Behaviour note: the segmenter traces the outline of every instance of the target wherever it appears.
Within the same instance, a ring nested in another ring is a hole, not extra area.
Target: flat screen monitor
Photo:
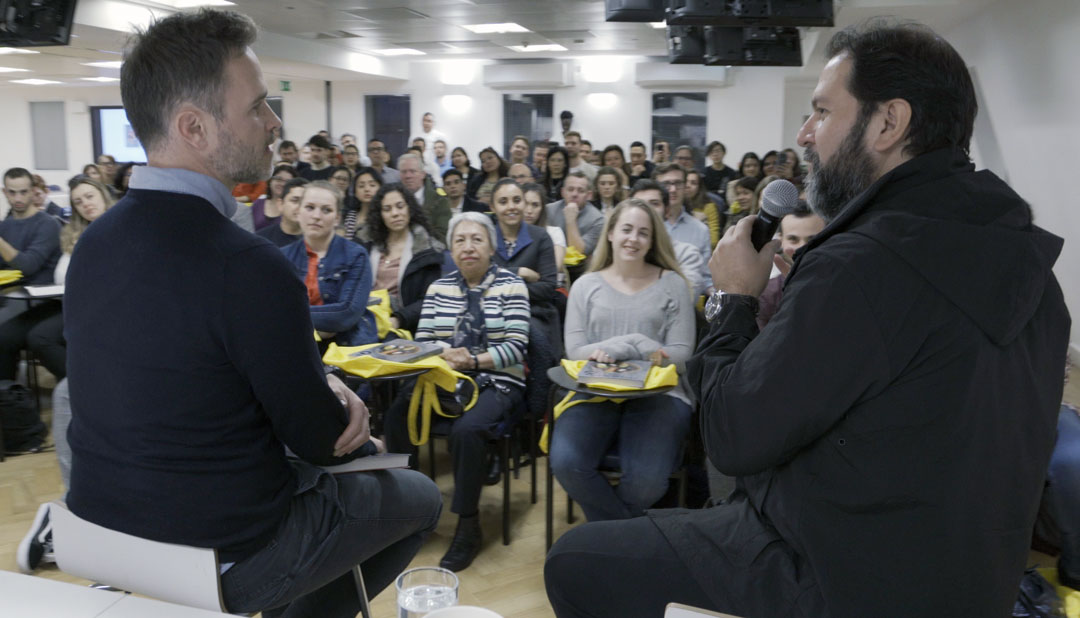
[[[123,107],[119,106],[103,106],[99,107],[91,107],[91,114],[95,160],[99,155],[108,154],[113,156],[117,162],[138,162],[145,163],[147,160],[145,152],[131,127]]]

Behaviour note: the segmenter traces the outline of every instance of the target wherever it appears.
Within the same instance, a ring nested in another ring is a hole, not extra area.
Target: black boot
[[[455,572],[460,571],[468,567],[479,553],[481,546],[481,532],[478,515],[468,517],[460,516],[454,537],[448,550],[439,563],[441,567]]]

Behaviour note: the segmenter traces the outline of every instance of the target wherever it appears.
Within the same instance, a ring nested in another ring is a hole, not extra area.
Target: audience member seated
[[[721,238],[727,230],[735,225],[740,220],[746,216],[757,212],[756,190],[758,185],[764,181],[754,176],[744,176],[731,183],[729,206],[724,213],[724,227],[721,233]]]
[[[726,148],[722,142],[714,140],[707,145],[706,154],[710,163],[704,170],[704,191],[717,193],[722,195],[726,189],[727,183],[739,177],[739,173],[722,162],[726,155]]]
[[[258,198],[252,203],[251,210],[252,224],[255,232],[277,224],[284,209],[284,189],[287,182],[297,177],[297,172],[289,163],[276,165],[270,178],[266,183],[266,195]]]
[[[800,199],[794,211],[782,218],[778,232],[781,239],[781,253],[774,257],[774,262],[779,273],[770,279],[759,299],[759,310],[756,318],[759,330],[763,329],[779,309],[782,298],[785,280],[794,263],[793,254],[806,244],[825,228],[825,221],[811,210],[805,202]]]
[[[352,172],[346,167],[342,165],[336,165],[333,168],[329,181],[342,192],[344,196],[349,197],[353,179]]]
[[[589,203],[591,194],[588,177],[583,172],[572,172],[566,178],[562,187],[563,199],[546,205],[548,224],[560,227],[565,235],[569,246],[574,248],[585,256],[590,256],[600,240],[605,218],[601,212]],[[549,168],[553,160],[549,157]]]
[[[280,163],[288,164],[296,168],[299,161],[299,153],[296,144],[290,140],[283,140],[278,144],[277,155]]]
[[[598,168],[585,159],[581,136],[578,131],[569,131],[564,134],[565,149],[567,153],[567,173],[580,172],[584,173],[591,185],[595,177]]]
[[[388,166],[388,163],[391,159],[390,154],[381,140],[374,138],[368,142],[368,154],[371,161],[371,166],[381,175],[383,184],[397,183],[401,181],[398,171]]]
[[[592,205],[598,209],[606,217],[616,205],[625,199],[625,193],[622,180],[617,168],[604,166],[598,169],[592,188]]]
[[[630,159],[630,170],[629,185],[632,186],[637,180],[644,179],[651,179],[656,166],[652,161],[648,160],[646,147],[641,141],[635,141],[631,143],[629,151]]]
[[[543,187],[535,183],[531,183],[522,186],[524,205],[523,219],[525,223],[542,228],[547,232],[552,241],[557,272],[562,276],[564,261],[567,245],[565,234],[560,227],[546,225],[546,219],[545,196]]]
[[[401,176],[401,184],[407,192],[411,193],[414,198],[421,207],[433,233],[437,239],[445,236],[451,213],[448,199],[444,191],[425,181],[425,173],[422,168],[422,160],[418,154],[408,153],[398,158],[399,172]]]
[[[3,176],[4,194],[10,206],[9,214],[0,222],[0,269],[12,269],[21,271],[24,282],[28,284],[48,284],[53,282],[53,273],[60,257],[59,236],[60,225],[56,219],[43,212],[34,204],[32,181],[32,175],[25,168],[9,168]],[[8,302],[0,305],[0,324],[25,311],[27,302]]]
[[[533,144],[532,165],[537,172],[537,180],[541,179],[546,169],[546,160],[549,149],[551,145],[547,140],[539,140]]]
[[[127,192],[131,176],[135,167],[141,164],[130,162],[119,167],[114,178],[113,183],[114,194],[117,200],[121,199]]]
[[[556,292],[558,273],[552,240],[545,229],[526,222],[524,216],[526,207],[523,190],[514,180],[507,178],[499,181],[493,192],[492,208],[496,219],[496,249],[493,259],[499,266],[519,276],[526,284],[530,301],[531,315],[541,323],[547,333],[561,335],[555,307],[553,302]]]
[[[1070,405],[1062,405],[1057,426],[1057,439],[1050,461],[1044,497],[1052,517],[1060,531],[1060,555],[1058,563],[1058,579],[1064,585],[1080,591],[1080,503],[1080,410]]]
[[[444,246],[438,238],[433,236],[423,212],[413,196],[399,184],[383,185],[373,198],[366,225],[357,238],[369,253],[373,281],[372,289],[386,289],[389,294],[392,314],[391,319],[392,326],[415,332],[419,323],[424,297],[429,286],[441,276]]]
[[[697,168],[694,161],[694,149],[687,145],[680,145],[675,149],[674,163],[687,171]]]
[[[472,376],[480,390],[475,405],[453,421],[449,439],[454,481],[451,511],[460,515],[450,547],[439,563],[444,568],[459,572],[469,566],[481,549],[481,530],[478,515],[478,503],[487,473],[488,442],[497,436],[492,433],[500,423],[521,412],[524,406],[524,363],[529,337],[529,298],[525,283],[516,275],[500,268],[491,260],[495,250],[496,232],[490,218],[480,213],[465,212],[452,217],[448,238],[451,254],[458,270],[436,281],[427,291],[415,340],[436,342],[447,349],[440,355],[454,369]],[[390,452],[416,452],[409,438],[407,411],[412,388],[404,388],[386,415],[386,441]]]
[[[437,139],[433,145],[433,162],[438,168],[440,177],[448,170],[453,167],[451,157],[447,156],[447,145],[445,141],[441,139]]]
[[[511,163],[508,169],[508,177],[516,182],[520,185],[536,182],[536,177],[531,167],[525,163]]]
[[[481,168],[480,173],[475,174],[469,178],[467,186],[467,194],[485,204],[490,204],[491,191],[498,180],[507,176],[508,166],[495,149],[489,146],[480,151]]]
[[[778,151],[769,150],[761,159],[762,176],[770,176],[777,175],[778,171],[777,169]]]
[[[359,241],[362,236],[362,232],[366,227],[374,197],[382,185],[382,177],[373,167],[360,167],[354,178],[352,195],[346,197],[346,204],[345,215],[337,232],[347,239]]]
[[[105,184],[103,173],[98,165],[92,163],[84,166],[81,174],[92,179]]]
[[[32,174],[33,194],[33,203],[38,209],[55,218],[62,224],[66,223],[69,215],[65,212],[63,208],[49,200],[49,191],[47,183],[40,175]]]
[[[35,357],[59,381],[66,377],[66,348],[63,332],[62,305],[58,300],[35,301],[29,309],[0,325],[0,380],[15,380],[19,355],[21,349],[29,349]],[[79,237],[86,228],[112,205],[113,201],[106,187],[101,183],[85,177],[77,177],[76,183],[71,190],[72,215],[69,223],[61,229],[59,238],[61,255],[55,267],[53,281],[63,285],[71,254]]]
[[[464,148],[460,147],[456,147],[452,149],[451,160],[453,168],[458,170],[461,174],[462,178],[467,185],[472,178],[479,173],[479,170],[471,166],[470,160]]]
[[[97,157],[96,162],[103,174],[103,182],[114,191],[115,188],[113,184],[116,178],[118,167],[117,160],[111,155],[107,154],[103,154]]]
[[[660,216],[642,201],[632,199],[620,203],[604,225],[604,236],[592,261],[590,272],[579,279],[570,290],[565,329],[566,356],[571,359],[607,362],[648,358],[657,351],[680,368],[693,352],[695,325],[694,310],[687,280],[681,275]],[[617,403],[612,400],[574,405],[558,418],[551,441],[550,465],[569,497],[579,503],[589,521],[620,519],[640,515],[666,493],[669,475],[678,468],[684,441],[689,432],[692,409],[683,381],[669,393]],[[610,451],[618,454],[623,475],[615,488],[597,471],[602,460]]]
[[[362,159],[358,146],[354,143],[342,146],[342,165],[347,168],[354,177],[363,167],[368,167]]]
[[[712,286],[706,260],[701,255],[699,250],[688,243],[671,239],[674,257],[679,265],[680,271],[690,284],[692,295],[695,300],[700,296],[708,293]],[[670,208],[669,195],[656,181],[648,179],[637,181],[631,191],[629,197],[640,200],[648,205],[663,221],[666,217],[666,212]]]
[[[624,152],[621,146],[613,144],[606,147],[601,154],[601,160],[602,166],[614,168],[621,173],[620,180],[620,186],[627,188],[630,186],[630,179],[633,175],[631,167],[626,161]]]
[[[424,171],[426,175],[425,182],[431,182],[437,187],[442,187],[442,180],[441,176],[442,172],[439,165],[432,160],[428,160],[428,155],[432,151],[426,148],[425,140],[422,138],[415,138],[413,145],[409,150],[415,152],[420,159]]]
[[[286,182],[282,191],[283,195],[281,213],[276,223],[262,229],[257,234],[273,243],[277,247],[282,248],[293,243],[302,238],[302,232],[298,218],[301,201],[305,186],[310,183],[306,178],[298,177]]]
[[[534,182],[540,176],[540,172],[530,164],[528,160],[530,152],[530,140],[525,136],[521,135],[517,135],[512,140],[507,161],[507,165],[511,167],[516,164],[520,164],[527,167],[531,178],[528,182]],[[512,173],[508,174],[513,177]]]
[[[565,148],[558,146],[553,146],[547,151],[545,162],[545,171],[540,183],[544,187],[546,195],[546,203],[554,202],[562,198],[562,186],[568,173],[568,167],[569,155]]]
[[[328,180],[333,172],[333,165],[329,159],[332,145],[326,137],[316,134],[309,139],[307,146],[309,150],[309,164],[296,167],[300,176],[310,181],[321,180]]]
[[[710,239],[710,250],[719,240],[721,231],[724,226],[720,207],[711,199],[711,195],[702,184],[704,179],[702,173],[696,170],[687,171],[686,180],[686,194],[684,199],[685,209],[694,217],[706,225],[709,231]]]
[[[686,212],[685,206],[686,170],[677,163],[658,166],[654,173],[654,179],[668,192],[670,201],[664,223],[668,233],[672,239],[688,243],[698,249],[706,263],[711,258],[712,248],[709,229],[705,224]]]
[[[465,180],[461,172],[455,168],[450,168],[443,173],[443,188],[446,193],[451,215],[455,215],[463,212],[489,212],[488,206],[467,195]]]
[[[346,240],[335,233],[341,215],[343,196],[335,186],[326,181],[315,181],[306,185],[301,196],[298,218],[304,238],[282,248],[284,255],[292,264],[307,290],[312,324],[325,345],[332,341],[341,346],[353,346],[376,342],[377,336],[374,318],[366,308],[373,280],[367,252],[361,245]]]

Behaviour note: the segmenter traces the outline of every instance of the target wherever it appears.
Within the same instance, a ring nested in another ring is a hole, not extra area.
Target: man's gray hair
[[[221,121],[224,117],[225,66],[230,60],[243,54],[255,41],[258,29],[251,18],[236,12],[211,9],[202,9],[196,12],[180,12],[155,22],[144,31],[138,32],[131,38],[121,70],[121,98],[133,131],[146,151],[151,152],[159,148],[168,137],[170,117],[182,103],[191,103]]]
[[[422,171],[424,170],[424,165],[422,160],[417,154],[413,153],[406,153],[399,156],[397,161],[398,169],[400,170],[402,162],[408,160],[415,160],[419,169]]]
[[[486,229],[488,234],[492,251],[496,251],[497,240],[497,236],[495,228],[491,218],[481,213],[473,211],[466,211],[453,216],[449,222],[448,227],[448,231],[446,239],[447,247],[451,247],[454,232],[458,224],[465,222],[471,222],[480,224]]]

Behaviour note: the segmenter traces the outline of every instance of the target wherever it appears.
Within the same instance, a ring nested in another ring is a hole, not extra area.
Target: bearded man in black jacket
[[[634,521],[591,523],[567,533],[553,549],[546,563],[547,590],[558,616],[584,616],[597,607],[618,616],[659,615],[665,602],[677,601],[745,616],[1008,616],[1017,595],[1055,431],[1070,319],[1052,269],[1063,241],[1033,225],[1030,206],[990,171],[976,172],[967,154],[977,105],[965,62],[948,43],[923,26],[876,21],[842,30],[831,39],[810,116],[797,137],[811,166],[807,201],[829,225],[796,255],[779,311],[760,334],[755,322],[756,300],[766,283],[778,240],[756,252],[749,238],[755,217],[744,218],[718,245],[709,264],[717,292],[705,311],[711,324],[687,370],[699,400],[706,453],[721,472],[738,477],[738,488],[726,503],[711,509],[654,511]]]

